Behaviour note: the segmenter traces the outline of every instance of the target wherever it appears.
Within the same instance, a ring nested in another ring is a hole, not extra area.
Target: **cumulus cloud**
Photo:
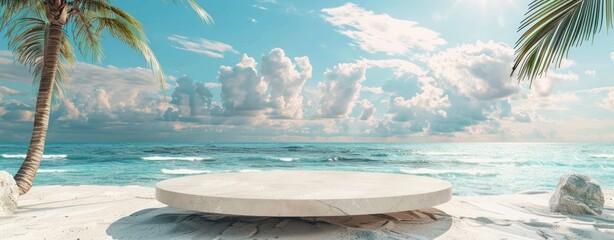
[[[395,18],[385,14],[378,14],[352,3],[347,3],[341,6],[333,8],[327,8],[320,10],[324,15],[324,20],[339,28],[340,33],[350,38],[363,50],[370,53],[384,53],[388,55],[404,55],[416,50],[422,50],[431,51],[447,42],[441,38],[438,33],[427,28],[419,26],[417,22]]]
[[[324,118],[344,118],[349,114],[354,106],[359,94],[361,88],[361,84],[366,78],[365,76],[367,67],[365,64],[347,63],[337,64],[333,69],[327,69],[324,74],[325,81],[318,83],[318,89],[320,92],[320,108],[317,113],[316,116]]]
[[[439,108],[445,108],[450,106],[450,102],[447,95],[444,95],[444,90],[433,86],[429,82],[424,82],[421,87],[422,92],[417,94],[412,98],[407,100],[402,97],[396,97],[392,100],[394,105],[409,108],[419,108],[427,110],[433,110]]]
[[[351,113],[361,92],[370,92],[376,94],[380,94],[384,93],[385,89],[378,87],[363,87],[362,83],[366,78],[366,71],[371,68],[389,69],[393,71],[394,78],[407,78],[425,75],[426,71],[411,62],[405,60],[397,59],[374,60],[370,59],[362,59],[352,63],[342,63],[337,65],[332,69],[327,69],[324,75],[326,79],[318,84],[318,88],[319,108],[314,116],[324,118],[345,118]]]
[[[24,110],[18,110],[16,111],[7,111],[3,116],[2,114],[2,119],[10,121],[32,121],[34,118],[34,114],[32,111]]]
[[[614,111],[614,89],[610,89],[606,98],[604,99],[603,100],[600,105],[601,106],[606,109],[613,111]]]
[[[448,84],[459,93],[481,100],[489,100],[505,98],[519,92],[520,88],[514,79],[510,78],[509,74],[512,64],[515,50],[503,44],[491,42],[478,42],[475,44],[467,44],[445,50],[433,56],[428,63],[436,78],[443,81]]]
[[[413,63],[409,61],[400,59],[385,59],[381,60],[367,59],[362,59],[357,61],[357,64],[361,64],[366,66],[367,68],[371,68],[392,69],[394,72],[394,77],[398,78],[405,76],[421,76],[426,74],[425,70]]]
[[[4,114],[1,117],[2,119],[12,121],[32,121],[34,116],[33,107],[27,105],[22,103],[16,102],[10,103],[4,103],[0,104],[0,108]]]
[[[269,115],[285,118],[302,118],[303,114],[303,98],[301,92],[306,81],[312,77],[312,67],[308,57],[300,57],[294,58],[296,65],[292,63],[291,59],[286,56],[284,51],[279,48],[275,48],[262,58],[260,65],[260,72],[264,81],[268,86],[270,106],[272,111]],[[295,69],[297,65],[301,70],[300,72]]]
[[[195,116],[204,115],[211,107],[213,95],[205,85],[205,84],[199,82],[195,82],[191,79],[187,77],[182,77],[176,80],[177,85],[171,97],[170,103],[175,105],[178,109],[178,114],[181,116]]]
[[[588,69],[586,70],[585,70],[584,74],[590,77],[595,77],[597,72],[595,71],[597,70]]]
[[[222,66],[219,71],[218,78],[222,85],[222,101],[225,115],[244,115],[257,116],[265,113],[274,118],[286,118],[297,119],[303,117],[303,98],[301,94],[304,84],[312,75],[312,67],[307,57],[294,57],[295,65],[282,49],[276,48],[262,57],[261,63],[257,66],[256,60],[246,55],[242,57],[241,62],[234,67]]]
[[[531,92],[536,95],[542,97],[546,97],[552,94],[553,90],[555,84],[560,83],[574,81],[578,81],[578,75],[572,72],[561,73],[550,71],[547,74],[540,78],[533,80],[532,85]]]
[[[366,99],[364,99],[360,101],[360,104],[361,112],[359,118],[359,119],[364,121],[373,119],[376,111],[376,109],[375,105],[368,100]]]
[[[420,90],[412,98],[404,98],[406,97],[396,95],[391,97],[391,103],[387,115],[389,119],[395,122],[412,122],[414,127],[413,131],[423,131],[430,128],[431,123],[437,119],[447,117],[446,109],[450,107],[451,105],[448,95],[445,94],[443,89],[433,86],[433,79],[427,78],[421,78],[417,84]],[[390,126],[392,123],[388,123]]]
[[[152,123],[160,114],[159,108],[162,104],[159,86],[150,70],[138,67],[132,68],[120,68],[112,66],[101,66],[78,62],[70,73],[70,80],[64,84],[65,91],[64,98],[57,104],[52,105],[51,119],[53,126],[50,132],[51,136],[58,132],[80,134],[85,131],[91,134],[103,133],[108,134],[121,134],[121,131],[112,131],[119,126],[130,126],[133,132],[140,129],[151,127]],[[23,97],[21,99],[15,98],[0,104],[2,118],[14,121],[3,121],[0,128],[11,129],[3,132],[13,140],[21,139],[27,135],[17,131],[30,132],[34,107],[22,103]],[[0,79],[25,82],[31,82],[31,75],[27,69],[8,61],[12,57],[8,54],[0,54],[0,68],[3,76],[12,75],[13,77]],[[34,101],[35,94],[28,91],[20,95],[30,96],[29,100]],[[15,90],[8,90],[2,87],[0,91],[15,94]],[[148,122],[148,124],[135,124],[140,122]]]
[[[267,100],[265,94],[267,87],[266,83],[262,79],[257,70],[256,60],[244,54],[238,64],[234,67],[224,66],[220,67],[218,74],[218,78],[222,85],[222,99],[224,110],[227,115],[256,115],[260,114],[262,110],[266,109],[266,104]]]
[[[369,92],[375,94],[383,94],[384,92],[382,88],[383,87],[374,87],[362,86],[361,91],[364,92]]]
[[[192,39],[185,36],[177,35],[173,35],[168,37],[169,40],[179,45],[173,47],[178,49],[192,52],[205,55],[216,58],[223,58],[225,53],[228,52],[237,54],[238,52],[230,45],[226,43],[200,38]]]
[[[444,50],[430,57],[427,62],[430,72],[422,76],[412,76],[396,77],[384,83],[383,90],[392,94],[386,116],[378,125],[376,132],[381,135],[386,136],[405,134],[440,135],[448,135],[476,129],[488,129],[489,134],[497,130],[501,119],[510,117],[512,113],[509,98],[516,96],[521,92],[520,86],[508,75],[513,59],[513,49],[501,44],[491,42],[485,43],[479,42],[475,44],[467,44]],[[405,128],[403,131],[393,132]]]

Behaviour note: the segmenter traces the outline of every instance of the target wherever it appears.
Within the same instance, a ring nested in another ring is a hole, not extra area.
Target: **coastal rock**
[[[569,214],[577,214],[600,215],[602,214],[604,205],[604,196],[598,182],[593,177],[578,174],[562,175],[556,189],[550,200],[550,210],[553,212],[557,212]]]
[[[7,216],[13,214],[17,208],[17,200],[19,196],[19,191],[15,181],[12,176],[12,175],[7,172],[2,171],[0,174],[0,216]]]

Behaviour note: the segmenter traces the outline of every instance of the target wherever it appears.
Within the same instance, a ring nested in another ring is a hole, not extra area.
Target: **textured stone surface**
[[[555,191],[550,200],[550,211],[571,214],[578,214],[601,215],[603,211],[604,203],[604,196],[600,186],[596,180],[589,176],[578,174],[562,175]]]
[[[19,196],[19,191],[15,181],[12,175],[5,171],[1,171],[0,174],[0,216],[7,216],[13,214],[17,208],[17,200]]]
[[[388,213],[427,208],[447,202],[451,199],[451,184],[445,181],[433,178],[400,174],[328,171],[272,171],[268,172],[251,172],[210,174],[177,178],[159,182],[156,187],[156,200],[173,207],[211,213],[250,216],[282,216],[295,217],[318,216],[343,216]]]

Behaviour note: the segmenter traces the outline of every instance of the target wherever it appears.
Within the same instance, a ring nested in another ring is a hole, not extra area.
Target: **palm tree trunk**
[[[43,154],[49,121],[51,103],[56,72],[59,61],[61,41],[63,36],[62,25],[57,23],[52,22],[49,27],[49,33],[47,42],[45,47],[43,72],[42,73],[38,91],[35,113],[33,128],[31,139],[26,157],[22,165],[14,178],[20,190],[20,195],[27,193],[32,186],[36,174],[39,168]]]

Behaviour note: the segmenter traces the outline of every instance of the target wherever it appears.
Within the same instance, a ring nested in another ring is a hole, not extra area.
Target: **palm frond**
[[[165,89],[165,76],[157,58],[149,46],[147,38],[144,32],[138,23],[134,18],[124,19],[126,18],[117,18],[102,16],[93,17],[92,20],[98,28],[98,31],[106,30],[111,36],[123,42],[142,55],[145,59],[150,69],[152,69],[154,76],[164,91]]]
[[[607,29],[612,28],[613,21],[612,16],[614,9],[614,0],[534,0],[530,5],[525,18],[521,23],[519,31],[526,30],[515,44],[516,54],[515,62],[512,71],[512,76],[517,70],[518,80],[527,79],[532,81],[546,73],[553,62],[558,68],[563,60],[567,56],[571,47],[581,45],[584,41],[593,40],[595,35],[602,30],[604,23]]]
[[[169,1],[177,4],[182,3],[180,4],[185,4],[186,1],[190,6],[197,14],[201,19],[204,23],[210,24],[214,23],[213,19],[198,3],[194,0],[161,0],[164,2],[169,2]]]
[[[47,22],[41,19],[24,17],[14,20],[8,27],[6,31],[6,35],[9,40],[8,44],[14,53],[14,58],[18,63],[26,65],[33,74],[33,83],[35,87],[38,87],[44,64],[44,48],[49,26]],[[64,65],[72,66],[75,62],[74,50],[69,40],[68,36],[64,33],[61,44],[60,50],[61,62],[58,66],[55,81],[53,94],[55,99],[63,99],[62,83],[69,78]]]
[[[81,54],[86,57],[90,57],[92,61],[98,62],[104,57],[101,42],[102,33],[98,32],[96,28],[91,21],[92,15],[89,11],[83,11],[75,7],[72,14],[72,35],[77,46]]]
[[[0,31],[1,31],[9,27],[10,23],[19,15],[23,17],[25,16],[38,18],[41,19],[45,19],[45,12],[44,1],[36,0],[0,0]]]

